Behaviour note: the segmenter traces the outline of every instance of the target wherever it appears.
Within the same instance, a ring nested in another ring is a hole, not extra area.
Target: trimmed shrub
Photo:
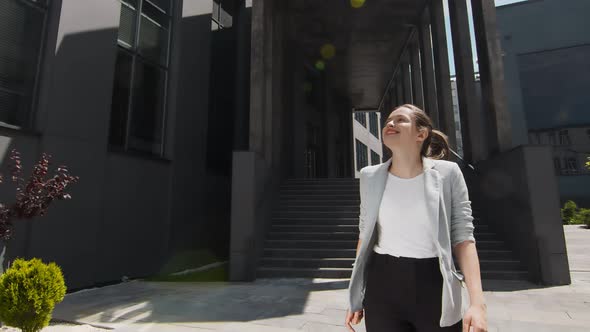
[[[564,224],[570,224],[575,215],[576,215],[578,208],[575,202],[574,202],[570,200],[564,204],[564,208],[561,209],[561,216]]]
[[[11,266],[0,278],[0,320],[7,325],[19,328],[24,332],[37,332],[49,324],[55,304],[61,302],[65,296],[66,288],[61,269],[54,263],[46,264],[35,258],[30,260],[16,259]]]
[[[586,209],[582,208],[576,214],[572,220],[572,224],[584,224],[589,227],[590,227],[590,209]]]

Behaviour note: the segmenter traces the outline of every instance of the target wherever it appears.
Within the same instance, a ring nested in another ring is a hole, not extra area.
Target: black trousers
[[[363,304],[365,311],[365,324],[367,332],[461,332],[462,325],[461,321],[453,326],[441,328],[439,324],[441,315],[443,281],[437,258],[418,259],[414,258],[396,257],[389,255],[384,255],[373,252],[368,266],[365,295]]]

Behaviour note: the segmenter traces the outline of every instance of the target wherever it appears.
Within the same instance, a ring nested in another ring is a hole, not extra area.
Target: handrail
[[[469,163],[462,158],[459,154],[452,149],[449,148],[450,152],[456,157],[469,167],[471,170],[475,172],[476,171],[474,166]]]

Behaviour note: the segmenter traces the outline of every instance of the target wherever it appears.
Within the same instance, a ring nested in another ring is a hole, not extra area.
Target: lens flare
[[[315,67],[316,69],[322,71],[325,69],[325,62],[322,60],[318,60],[317,62],[316,60]]]
[[[365,4],[365,0],[350,0],[351,7],[356,8],[360,8]]]
[[[328,60],[334,57],[335,55],[335,46],[332,44],[325,44],[321,47],[320,52],[321,56],[325,59]]]

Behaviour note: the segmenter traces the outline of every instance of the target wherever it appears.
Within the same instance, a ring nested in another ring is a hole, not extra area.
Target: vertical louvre
[[[119,44],[126,47],[131,48],[133,47],[135,40],[135,33],[137,12],[133,9],[123,4],[121,6],[121,11],[119,29],[118,38]]]
[[[0,90],[3,91],[0,104],[0,121],[19,126],[26,125],[26,119],[31,106],[37,71],[45,17],[43,8],[27,5],[21,0],[0,0]]]

